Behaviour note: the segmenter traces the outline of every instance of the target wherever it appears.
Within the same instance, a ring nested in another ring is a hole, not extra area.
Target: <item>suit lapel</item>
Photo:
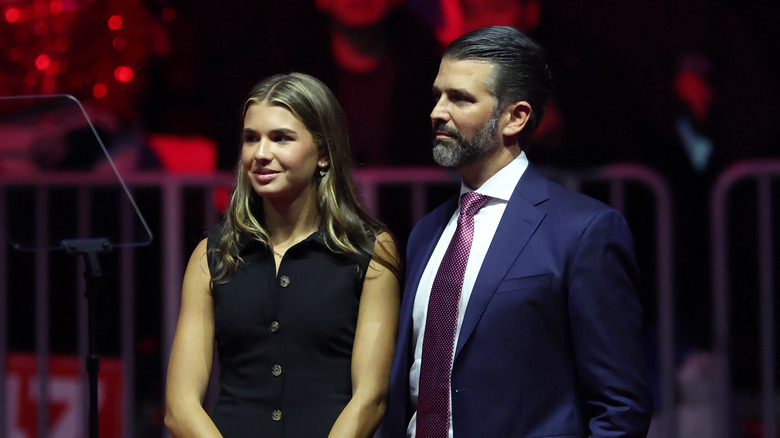
[[[501,281],[546,215],[546,210],[539,205],[549,198],[548,181],[530,163],[517,185],[507,205],[484,260],[470,297],[461,327],[456,348],[455,359],[469,338]]]

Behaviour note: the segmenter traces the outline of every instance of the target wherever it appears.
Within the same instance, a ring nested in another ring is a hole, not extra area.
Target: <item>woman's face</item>
[[[242,138],[242,164],[255,192],[265,199],[292,202],[303,197],[314,196],[314,177],[319,162],[326,163],[326,159],[321,156],[309,130],[285,107],[264,102],[249,105],[244,118],[244,126]]]

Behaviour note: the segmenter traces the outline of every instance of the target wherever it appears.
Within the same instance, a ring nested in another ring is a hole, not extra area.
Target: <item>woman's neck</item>
[[[302,202],[285,203],[272,200],[264,199],[264,213],[265,225],[270,236],[271,243],[276,251],[283,253],[288,248],[305,239],[319,228],[319,218],[313,196],[301,199]]]

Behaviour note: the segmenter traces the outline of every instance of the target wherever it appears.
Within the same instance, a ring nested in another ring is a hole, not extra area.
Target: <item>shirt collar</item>
[[[247,234],[242,234],[239,238],[239,253],[246,251],[254,251],[260,248],[264,248],[269,254],[272,250],[268,245],[251,238]],[[292,246],[307,245],[310,243],[315,243],[325,248],[329,247],[326,243],[324,234],[322,230],[319,230],[314,232],[303,240]]]
[[[521,153],[512,161],[487,180],[481,187],[476,190],[477,193],[508,202],[515,188],[523,174],[527,168],[529,163],[525,152],[521,150]],[[460,195],[473,191],[461,181]]]

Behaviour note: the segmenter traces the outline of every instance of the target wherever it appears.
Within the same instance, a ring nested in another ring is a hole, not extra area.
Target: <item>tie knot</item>
[[[469,192],[462,195],[461,201],[461,205],[460,209],[461,215],[469,216],[473,216],[476,212],[484,206],[491,197],[474,192]]]

